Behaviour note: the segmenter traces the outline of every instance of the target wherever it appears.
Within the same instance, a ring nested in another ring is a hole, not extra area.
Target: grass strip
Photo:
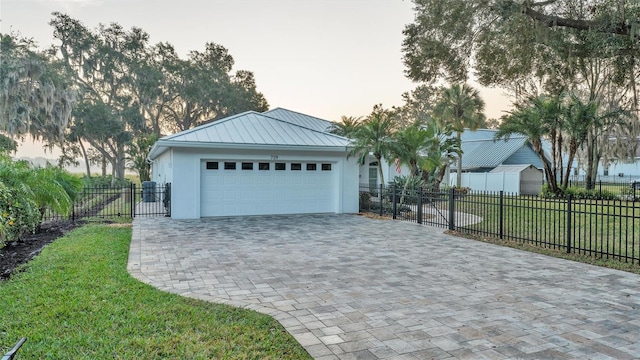
[[[20,337],[27,336],[28,340],[19,352],[18,359],[165,359],[310,359],[309,355],[278,322],[270,317],[253,311],[186,298],[160,291],[131,277],[126,269],[131,230],[130,226],[110,226],[102,224],[90,224],[69,233],[48,246],[20,272],[7,281],[0,282],[0,354],[8,351]]]

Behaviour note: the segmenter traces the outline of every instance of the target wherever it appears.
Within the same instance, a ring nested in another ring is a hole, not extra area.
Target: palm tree
[[[391,145],[391,138],[394,127],[394,120],[390,111],[383,109],[380,105],[376,105],[370,115],[358,126],[356,131],[352,133],[352,148],[348,156],[358,156],[358,164],[363,165],[366,161],[367,156],[371,153],[377,161],[379,177],[382,184],[385,184],[382,169],[381,160],[389,154]]]
[[[595,124],[597,113],[597,104],[593,102],[584,103],[577,95],[571,95],[568,104],[564,109],[565,114],[564,119],[563,129],[568,138],[568,155],[566,169],[562,181],[562,185],[565,189],[568,185],[570,172],[573,162],[578,150],[586,140],[590,129]]]
[[[528,105],[516,105],[516,110],[512,111],[507,115],[502,117],[502,121],[495,135],[495,140],[503,139],[507,139],[514,134],[521,134],[526,136],[531,144],[533,149],[540,158],[543,164],[545,175],[551,191],[555,194],[559,193],[557,184],[556,175],[545,155],[542,143],[542,138],[548,134],[548,124],[542,116],[532,107]]]
[[[429,170],[437,166],[440,162],[440,154],[438,153],[436,157],[432,156],[434,149],[434,144],[439,142],[436,131],[436,127],[434,123],[424,126],[418,123],[415,123],[408,127],[395,133],[390,148],[390,154],[392,158],[398,159],[400,164],[408,165],[410,169],[410,173],[405,182],[400,203],[404,203],[404,195],[413,179],[419,176],[421,170]]]
[[[432,125],[435,130],[435,135],[431,145],[428,155],[437,166],[429,169],[422,174],[423,180],[430,185],[432,191],[438,191],[447,169],[450,163],[457,160],[460,152],[460,140],[456,137],[452,137],[453,130],[448,127],[443,128],[434,122]]]
[[[333,123],[329,131],[334,134],[345,137],[349,138],[353,136],[358,129],[362,122],[362,117],[345,116],[343,115],[340,122]]]
[[[478,91],[472,87],[466,84],[462,85],[457,84],[443,90],[437,103],[434,108],[434,115],[439,119],[441,126],[449,126],[455,131],[458,141],[461,141],[461,135],[465,128],[475,130],[483,126],[485,121],[484,109],[485,104]],[[458,154],[457,175],[457,186],[461,187],[462,157],[461,149]]]

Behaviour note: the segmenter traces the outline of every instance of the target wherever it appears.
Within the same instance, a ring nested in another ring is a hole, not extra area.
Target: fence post
[[[567,227],[567,241],[566,239],[567,244],[567,248],[566,252],[571,254],[572,242],[572,195],[568,193],[567,198],[567,217],[566,221]]]
[[[423,194],[421,185],[418,189],[418,195],[417,222],[418,224],[422,224],[423,212],[422,198]]]
[[[599,180],[599,194],[602,195],[602,180]]]
[[[504,219],[504,191],[501,190],[499,193],[499,239],[503,239]]]
[[[134,183],[132,183],[130,187],[131,195],[131,205],[130,203],[131,209],[131,215],[132,219],[135,218],[135,212],[136,192],[136,184]]]
[[[392,218],[395,219],[397,218],[397,206],[396,197],[397,195],[396,190],[396,186],[395,182],[392,186]]]
[[[455,230],[455,225],[454,221],[455,217],[455,202],[454,195],[455,197],[455,192],[453,187],[452,186],[449,190],[449,230]]]
[[[379,199],[380,197],[380,208],[379,215],[382,216],[383,216],[383,204],[384,200],[383,191],[383,184],[380,184]]]

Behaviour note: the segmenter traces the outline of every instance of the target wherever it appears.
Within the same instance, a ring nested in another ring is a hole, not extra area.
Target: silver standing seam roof
[[[318,131],[325,132],[329,132],[334,123],[330,121],[293,111],[279,107],[263,113],[264,115],[285,121],[294,124]]]
[[[343,137],[299,125],[293,122],[283,120],[253,111],[248,111],[171,135],[166,136],[158,140],[153,146],[149,154],[149,159],[153,160],[158,156],[171,147],[194,147],[207,148],[243,146],[248,147],[264,146],[287,147],[297,147],[335,149],[347,150],[350,140]]]
[[[522,136],[512,136],[507,140],[502,140],[494,141],[492,137],[490,140],[474,140],[462,141],[461,146],[463,152],[462,159],[462,166],[463,170],[482,168],[491,168],[496,167],[501,164],[518,150],[524,146],[528,141],[526,137]]]

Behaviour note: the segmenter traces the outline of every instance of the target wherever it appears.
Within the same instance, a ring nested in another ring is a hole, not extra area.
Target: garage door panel
[[[274,162],[270,164],[269,170],[259,170],[258,161],[254,162],[253,170],[241,170],[238,162],[238,170],[224,170],[222,166],[218,169],[206,169],[204,161],[201,170],[201,216],[228,216],[305,213],[336,212],[336,201],[338,190],[336,186],[337,171],[320,171],[321,163],[316,163],[317,170],[306,170],[306,164],[302,162],[302,170],[291,170],[291,163],[286,163],[286,170],[275,170]]]

